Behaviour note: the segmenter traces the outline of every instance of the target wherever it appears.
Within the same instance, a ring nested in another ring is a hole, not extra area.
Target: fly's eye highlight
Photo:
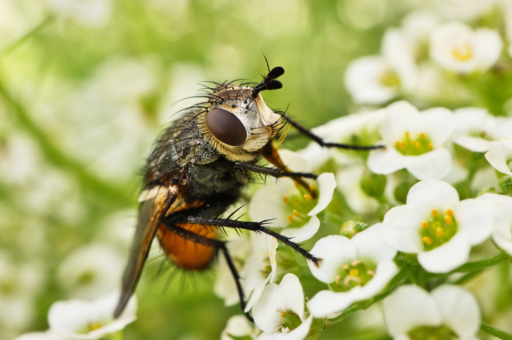
[[[238,146],[243,144],[247,138],[247,133],[245,128],[241,121],[233,114],[225,110],[218,108],[214,108],[208,112],[206,119],[207,126],[214,136],[221,142],[231,146]]]

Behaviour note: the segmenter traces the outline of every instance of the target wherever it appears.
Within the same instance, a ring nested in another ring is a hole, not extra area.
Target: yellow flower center
[[[473,56],[474,55],[472,45],[467,42],[463,44],[452,48],[452,54],[458,61],[462,61],[462,62],[470,60]]]
[[[338,292],[345,292],[357,286],[363,286],[367,284],[375,275],[376,264],[372,262],[364,262],[360,260],[356,260],[349,263],[347,263],[342,266],[335,277],[334,282],[329,285],[332,290]]]
[[[422,221],[420,234],[425,252],[434,249],[449,241],[458,231],[458,226],[452,210],[448,209],[444,214],[440,214],[435,208],[431,212],[431,218],[427,221]]]
[[[433,150],[433,144],[427,134],[421,133],[417,136],[411,136],[409,132],[405,131],[403,139],[396,141],[394,145],[396,150],[402,154],[408,156],[415,156],[423,154]]]
[[[394,71],[388,68],[388,69],[381,73],[379,79],[378,79],[380,83],[386,87],[398,87],[400,84],[400,80],[397,75]]]

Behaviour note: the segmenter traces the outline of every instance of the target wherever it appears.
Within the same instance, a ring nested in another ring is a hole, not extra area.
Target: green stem
[[[452,271],[452,273],[455,272],[464,272],[482,269],[484,268],[493,266],[508,260],[509,256],[505,254],[499,254],[492,258],[480,261],[470,262],[463,265]]]
[[[462,276],[453,282],[453,284],[460,285],[464,284],[465,283],[481,273],[483,270],[484,269],[479,269],[467,273]]]
[[[512,334],[509,333],[487,324],[482,322],[480,328],[481,330],[498,338],[504,340],[512,340]]]
[[[27,109],[17,100],[11,95],[2,79],[0,79],[0,96],[15,117],[16,121],[36,140],[45,157],[48,162],[52,163],[56,166],[64,169],[76,177],[85,191],[90,193],[106,202],[110,207],[114,206],[123,207],[132,205],[134,200],[122,189],[114,186],[109,183],[102,180],[85,170],[84,165],[72,159],[58,148],[38,125],[32,121]]]

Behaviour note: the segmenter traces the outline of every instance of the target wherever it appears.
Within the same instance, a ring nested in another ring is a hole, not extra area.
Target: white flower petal
[[[255,323],[260,329],[267,333],[272,333],[276,332],[277,328],[284,323],[284,318],[281,317],[281,312],[279,304],[280,294],[279,285],[271,283],[265,287],[260,297],[253,307],[252,312]]]
[[[512,197],[503,195],[492,194],[488,193],[481,196],[476,200],[483,200],[491,203],[495,206],[494,218],[494,229],[492,235],[494,241],[498,247],[512,256]]]
[[[441,211],[445,211],[448,209],[454,209],[455,205],[459,202],[459,197],[457,191],[452,186],[445,182],[437,180],[426,180],[418,183],[411,187],[407,197],[407,205],[412,204],[424,206],[425,208],[429,209],[429,214],[431,209],[437,209]]]
[[[471,151],[475,152],[479,152],[479,153],[488,151],[489,149],[489,141],[486,140],[482,138],[469,136],[467,135],[458,135],[453,137],[453,141],[457,144]]]
[[[307,305],[311,315],[317,318],[322,318],[330,314],[341,311],[349,307],[353,303],[357,300],[357,292],[359,291],[359,287],[354,287],[351,291],[345,292],[335,292],[327,290],[322,291],[318,292],[315,296],[308,301]]]
[[[466,234],[459,231],[446,243],[432,250],[425,252],[418,253],[418,261],[424,269],[432,273],[446,273],[467,262],[469,257],[471,246]]]
[[[50,331],[65,333],[77,333],[96,321],[96,310],[91,302],[79,300],[70,300],[68,301],[59,301],[54,303],[50,308],[48,314],[48,322]]]
[[[444,285],[435,289],[431,295],[435,301],[440,312],[444,324],[456,332],[459,338],[477,338],[477,332],[479,331],[481,319],[480,312],[476,299],[471,293],[460,287],[449,285]]]
[[[317,214],[322,211],[328,206],[332,199],[333,194],[336,187],[336,182],[335,177],[333,173],[323,173],[318,176],[317,180],[319,187],[319,196],[317,204],[308,214],[308,216],[312,216]]]
[[[350,63],[346,70],[344,82],[346,87],[356,102],[360,103],[379,104],[387,102],[398,94],[398,87],[386,87],[380,80],[383,74],[389,70],[389,66],[384,57],[378,56],[368,56],[356,59]]]
[[[304,340],[307,336],[310,330],[313,318],[311,315],[310,317],[303,322],[300,326],[293,330],[287,333],[283,333],[279,332],[271,334],[263,333],[256,339],[261,340]]]
[[[417,108],[405,101],[400,101],[392,104],[387,107],[388,115],[381,126],[381,135],[387,146],[388,144],[391,148],[397,140],[403,140],[406,130],[412,135],[416,135],[422,132],[424,132],[423,119]]]
[[[250,336],[253,332],[252,326],[244,315],[235,315],[230,318],[227,323],[226,327],[221,334],[221,340],[232,340],[232,336],[238,337],[242,337],[248,335]]]
[[[510,153],[502,142],[489,142],[489,151],[485,155],[486,158],[493,168],[494,168],[500,172],[510,176],[512,176],[512,172],[507,162],[509,157],[510,157]]]
[[[403,169],[406,165],[405,161],[404,156],[399,153],[393,146],[388,145],[386,150],[375,150],[370,152],[367,162],[368,167],[373,173],[386,175],[394,172],[398,170]]]
[[[31,333],[27,333],[19,336],[12,340],[66,340],[64,337],[56,333],[46,332],[33,332]]]
[[[273,333],[287,320],[281,316],[283,311],[291,311],[298,315],[304,321],[304,294],[299,279],[293,274],[286,274],[279,285],[273,284],[266,286],[259,300],[254,304],[253,311],[253,315],[256,325],[262,330],[267,333]]]
[[[394,337],[404,336],[407,332],[419,326],[437,326],[441,324],[441,318],[434,299],[425,291],[418,287],[411,285],[406,285],[400,287],[388,297],[384,300],[383,307],[385,320],[389,333]]]
[[[396,256],[397,250],[388,245],[385,239],[385,234],[388,230],[383,223],[378,223],[355,235],[351,240],[355,247],[358,259],[371,259],[377,262],[387,260],[391,260]]]
[[[451,166],[451,154],[446,148],[442,147],[418,156],[405,156],[405,166],[412,175],[421,180],[436,179],[441,179],[449,173]]]
[[[307,160],[298,153],[293,151],[284,149],[280,149],[279,154],[284,164],[290,169],[295,172],[302,172],[311,173],[312,169]]]
[[[492,203],[474,199],[468,199],[460,202],[455,206],[454,215],[459,227],[459,232],[464,232],[466,235],[471,245],[479,244],[489,237],[493,229],[494,221],[494,207]]]
[[[431,139],[435,148],[439,147],[445,143],[451,135],[455,127],[455,120],[451,111],[445,108],[438,107],[425,110],[421,113],[423,120],[425,132]]]
[[[384,223],[386,227],[385,236],[387,243],[397,250],[408,253],[418,253],[423,250],[423,246],[420,235],[421,223],[429,216],[430,210],[418,205],[405,205],[393,208],[387,212],[384,219]]]
[[[261,221],[271,219],[270,224],[273,227],[285,227],[290,223],[286,213],[286,205],[283,200],[287,193],[283,193],[281,188],[276,185],[269,185],[257,191],[253,196],[249,204],[249,215],[252,221]]]
[[[475,51],[477,52],[478,61],[478,65],[480,69],[487,69],[494,65],[499,58],[503,45],[501,39],[499,35],[496,31],[486,28],[481,28],[475,31],[474,40]]]
[[[347,237],[336,235],[331,235],[318,240],[310,252],[311,254],[322,259],[322,260],[317,268],[311,261],[308,261],[308,265],[313,275],[319,280],[325,283],[330,283],[334,282],[338,271],[342,265],[356,259],[356,251],[351,241]]]
[[[373,297],[382,291],[393,277],[398,273],[398,268],[396,264],[391,260],[384,260],[386,261],[379,262],[375,271],[375,276],[365,286],[361,287],[356,297],[357,301],[361,300],[365,300]]]
[[[320,226],[320,220],[316,216],[312,216],[308,222],[303,226],[299,228],[289,228],[285,229],[280,233],[283,235],[292,238],[292,242],[299,243],[307,240],[314,236],[318,230]]]
[[[306,160],[311,168],[317,168],[323,165],[329,160],[330,156],[328,148],[324,148],[315,142],[311,142],[307,147],[297,152],[302,158]]]

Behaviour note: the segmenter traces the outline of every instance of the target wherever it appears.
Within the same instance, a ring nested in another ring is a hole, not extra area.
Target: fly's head
[[[275,79],[285,72],[281,67],[276,67],[266,76],[262,82],[253,88],[233,83],[221,84],[214,88],[207,104],[207,108],[200,118],[200,130],[203,135],[217,151],[231,161],[245,161],[253,159],[256,152],[262,148],[277,135],[282,125],[281,116],[273,111],[266,105],[260,92],[264,90],[280,89],[283,85]]]

